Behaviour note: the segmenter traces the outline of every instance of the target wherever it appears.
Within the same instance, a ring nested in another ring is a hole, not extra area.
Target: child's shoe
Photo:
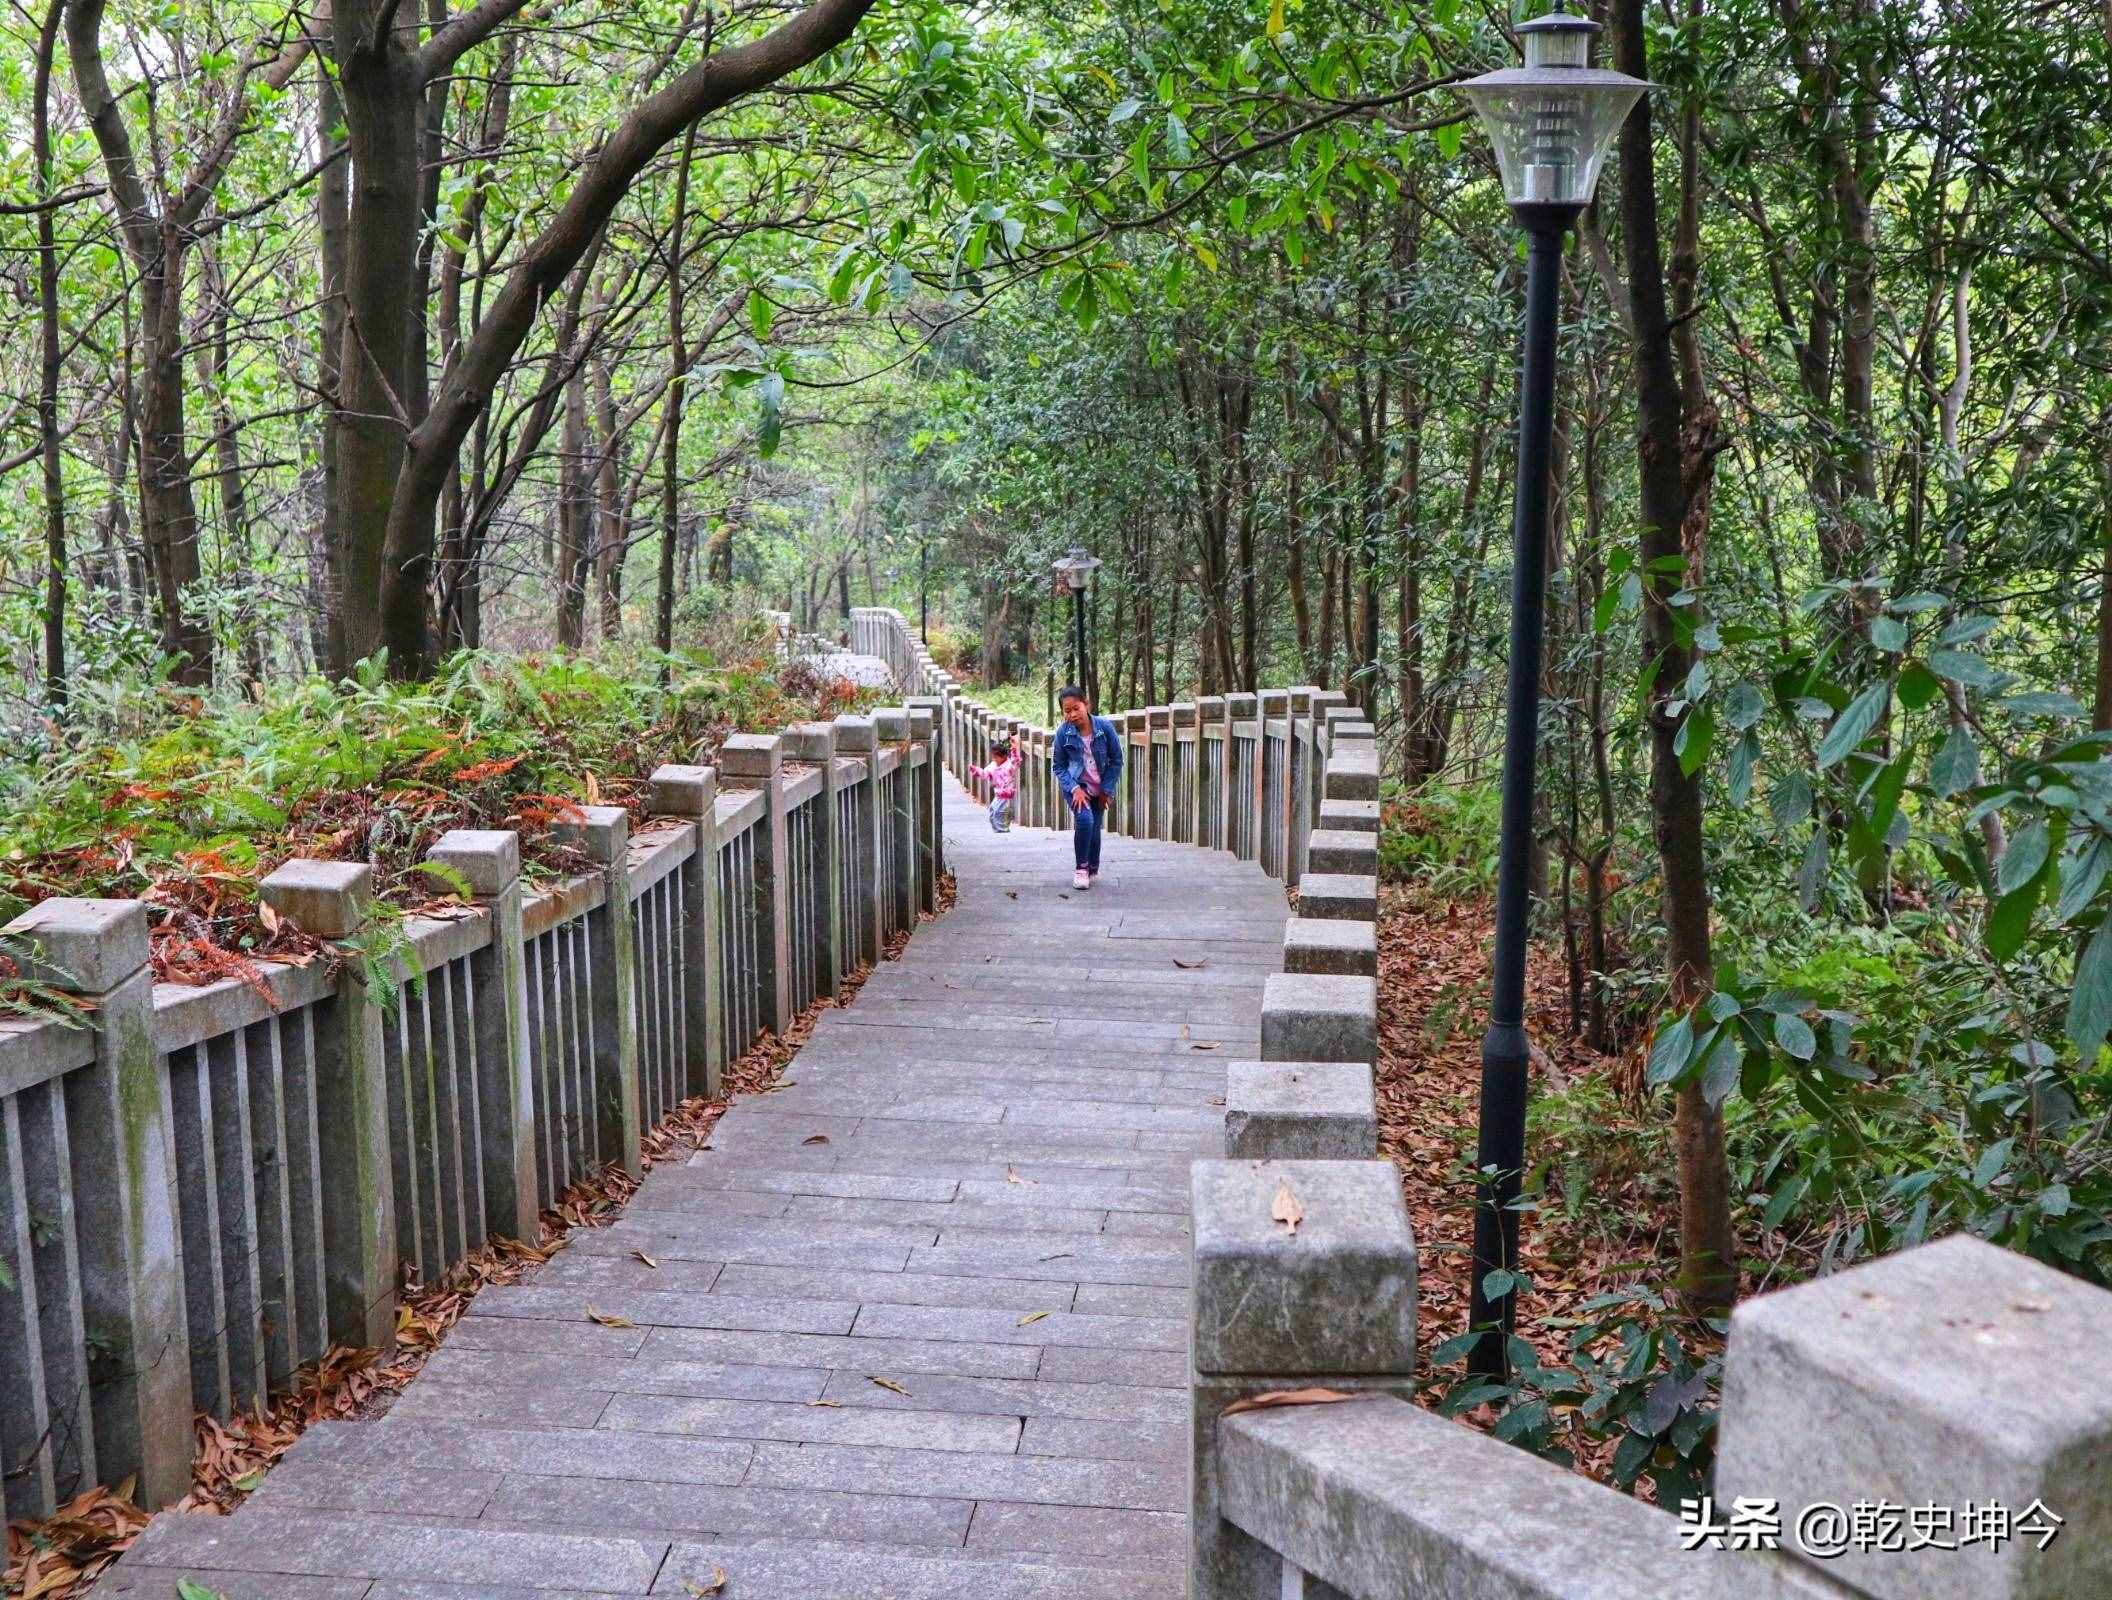
[[[1092,877],[1083,867],[1075,870],[1073,883],[1076,890],[1089,890],[1092,884]]]

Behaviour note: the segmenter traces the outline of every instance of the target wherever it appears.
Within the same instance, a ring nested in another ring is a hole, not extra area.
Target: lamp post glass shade
[[[1525,65],[1488,73],[1460,85],[1494,145],[1506,201],[1515,206],[1553,206],[1577,210],[1589,203],[1618,129],[1649,84],[1618,72],[1590,67],[1591,38],[1600,30],[1590,20],[1557,12],[1519,25]]]
[[[1066,555],[1052,564],[1062,586],[1074,592],[1081,592],[1086,588],[1090,574],[1103,564],[1100,560],[1092,556],[1082,547],[1073,546]]]

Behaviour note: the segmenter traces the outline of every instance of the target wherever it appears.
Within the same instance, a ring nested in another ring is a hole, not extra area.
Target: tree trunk
[[[584,642],[585,580],[592,516],[592,494],[587,471],[587,408],[584,376],[576,367],[564,387],[564,419],[562,432],[556,563],[553,577],[557,592],[556,642],[560,648],[577,650]]]
[[[694,124],[687,130],[677,168],[674,215],[669,244],[668,315],[671,379],[663,402],[667,416],[661,432],[664,456],[655,636],[655,645],[663,654],[672,651],[677,545],[680,534],[680,445],[688,359],[684,331],[684,242],[687,228],[688,178],[695,147],[696,129]],[[845,577],[845,602],[848,607],[848,581]]]
[[[424,614],[425,567],[429,566],[431,525],[449,464],[536,321],[540,308],[563,284],[649,162],[698,118],[798,70],[847,40],[874,0],[815,0],[760,38],[705,56],[641,102],[611,130],[542,233],[528,246],[473,335],[465,341],[426,418],[412,430],[387,499],[383,610],[388,618],[393,670],[413,674],[424,671],[424,655],[411,659]],[[475,17],[510,14],[510,0],[499,0],[493,9],[465,13],[449,31]]]
[[[432,518],[406,519],[406,536],[389,547],[389,512],[411,426],[411,352],[424,318],[407,290],[415,278],[422,206],[421,161],[426,135],[426,87],[417,58],[394,29],[373,37],[392,5],[389,0],[337,0],[336,57],[352,169],[340,371],[339,487],[342,503],[345,650],[354,662],[388,648],[392,674],[416,675],[423,672],[429,648],[424,629]]]
[[[1653,564],[1684,555],[1683,538],[1690,510],[1689,461],[1707,462],[1706,440],[1693,439],[1688,424],[1700,421],[1706,398],[1681,393],[1661,256],[1650,106],[1645,99],[1625,122],[1620,140],[1624,229],[1635,352],[1641,529],[1638,568],[1643,574],[1645,651],[1654,670],[1648,715],[1652,751],[1651,804],[1667,938],[1670,997],[1676,1007],[1692,1006],[1712,990],[1714,980],[1700,774],[1685,775],[1674,747],[1679,725],[1666,708],[1685,682],[1694,651],[1680,640],[1669,599],[1680,583]],[[1724,1315],[1736,1297],[1737,1277],[1721,1113],[1704,1098],[1696,1074],[1676,1091],[1674,1142],[1680,1191],[1680,1289],[1688,1309],[1699,1315]],[[1641,0],[1618,0],[1613,9],[1616,66],[1635,77],[1648,76]]]
[[[228,304],[218,266],[209,255],[205,259],[205,283],[214,300],[211,335],[200,343],[205,387],[212,398],[215,483],[221,517],[223,565],[242,574],[243,598],[238,612],[242,633],[240,643],[245,679],[254,686],[263,681],[261,590],[251,538],[250,517],[236,421],[225,391],[229,366]]]
[[[182,360],[185,333],[183,309],[187,250],[195,221],[209,194],[186,193],[179,205],[166,195],[149,198],[119,102],[107,81],[99,40],[104,0],[76,0],[66,20],[69,55],[84,114],[97,141],[118,215],[118,230],[138,275],[140,387],[137,416],[141,457],[140,530],[156,595],[160,648],[175,661],[174,681],[194,687],[211,684],[212,642],[209,630],[186,612],[187,590],[201,578],[196,504],[191,485],[186,437]]]
[[[319,573],[314,583],[325,605],[318,658],[330,678],[343,677],[352,665],[345,635],[342,495],[340,489],[340,437],[342,430],[342,391],[339,365],[344,343],[344,286],[346,277],[349,174],[342,154],[323,168],[318,180],[316,200],[320,248],[321,298],[319,307],[318,386],[326,397],[321,413],[320,465],[321,489],[318,516]],[[325,156],[344,150],[344,139],[333,131],[342,126],[343,112],[334,77],[318,59],[315,110],[317,145]]]
[[[608,364],[604,359],[592,365],[597,439],[595,484],[596,524],[593,569],[599,604],[599,633],[604,644],[620,640],[623,566],[627,549],[626,518],[619,486],[619,438]]]
[[[40,367],[38,414],[46,544],[46,594],[43,620],[45,700],[55,713],[62,712],[67,702],[65,632],[68,566],[66,507],[57,401],[63,359],[58,302],[58,267],[55,241],[54,180],[49,116],[51,80],[58,35],[66,0],[50,0],[40,31],[37,50],[33,112],[33,154],[41,209],[37,216]]]

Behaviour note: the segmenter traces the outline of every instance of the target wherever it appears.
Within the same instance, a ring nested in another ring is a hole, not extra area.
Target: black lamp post
[[[1086,645],[1085,594],[1091,574],[1103,564],[1100,560],[1090,555],[1082,546],[1072,546],[1066,555],[1053,564],[1059,587],[1069,590],[1073,606],[1073,628],[1071,681],[1091,695],[1093,686],[1087,681],[1089,669]]]
[[[1490,1274],[1516,1270],[1520,1181],[1524,1160],[1529,1050],[1524,1025],[1530,844],[1542,651],[1560,268],[1563,236],[1589,202],[1613,138],[1648,83],[1589,66],[1596,23],[1555,12],[1519,26],[1525,66],[1488,73],[1460,86],[1491,137],[1511,215],[1529,238],[1524,347],[1519,394],[1512,600],[1501,805],[1501,833],[1490,1021],[1484,1037],[1477,1164],[1484,1185],[1476,1213],[1470,1327],[1499,1330],[1476,1343],[1468,1365],[1477,1374],[1501,1378],[1508,1372],[1507,1342],[1515,1321],[1515,1292],[1501,1279],[1493,1296],[1485,1291]]]

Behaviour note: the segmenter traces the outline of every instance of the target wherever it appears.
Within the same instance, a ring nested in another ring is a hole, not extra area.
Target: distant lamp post
[[[1562,237],[1590,201],[1613,138],[1649,83],[1589,65],[1596,23],[1557,11],[1519,26],[1525,65],[1487,73],[1460,86],[1491,138],[1511,216],[1529,237],[1523,364],[1519,391],[1517,471],[1514,495],[1514,557],[1501,811],[1501,834],[1490,1021],[1483,1043],[1477,1167],[1485,1177],[1475,1225],[1470,1327],[1499,1330],[1474,1345],[1470,1371],[1505,1377],[1516,1299],[1508,1280],[1499,1277],[1496,1295],[1485,1292],[1491,1274],[1517,1271],[1518,1199],[1524,1159],[1529,1053],[1524,1021],[1530,843],[1542,651],[1560,268]]]
[[[1086,642],[1085,595],[1091,576],[1103,563],[1079,546],[1072,546],[1066,555],[1052,564],[1059,589],[1067,589],[1072,597],[1073,617],[1072,663],[1070,681],[1091,693],[1092,686],[1086,681],[1089,670]]]

